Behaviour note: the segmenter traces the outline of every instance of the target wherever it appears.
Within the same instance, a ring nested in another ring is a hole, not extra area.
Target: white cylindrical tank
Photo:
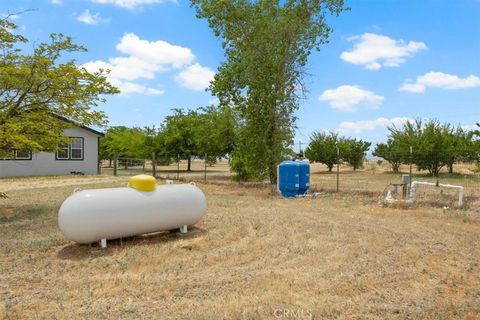
[[[199,188],[192,184],[168,184],[156,187],[153,191],[148,192],[130,187],[82,190],[75,192],[64,201],[59,210],[58,219],[59,227],[66,237],[76,242],[84,244],[95,242],[104,239],[112,239],[178,228],[197,223],[205,213],[207,204],[205,196]]]

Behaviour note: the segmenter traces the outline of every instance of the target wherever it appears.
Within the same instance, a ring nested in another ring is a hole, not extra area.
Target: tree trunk
[[[109,159],[109,168],[113,167],[112,166],[112,159]]]
[[[187,171],[191,171],[191,158],[192,157],[188,156],[187,165]]]
[[[269,172],[270,184],[277,184],[277,167],[275,163],[273,162],[271,162],[269,166]]]
[[[449,173],[452,174],[453,174],[453,163],[449,164]]]
[[[330,171],[331,173],[334,165],[333,164],[328,164],[330,165],[327,165],[329,173]]]
[[[394,173],[398,173],[399,171],[400,164],[396,163],[392,163],[392,169]]]

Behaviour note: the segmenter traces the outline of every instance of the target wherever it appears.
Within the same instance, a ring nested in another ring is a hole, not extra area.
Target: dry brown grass
[[[196,226],[201,231],[188,238],[166,232],[109,242],[107,250],[92,246],[81,246],[66,240],[57,227],[57,210],[63,200],[78,184],[84,188],[124,186],[127,178],[97,177],[10,179],[0,181],[0,190],[8,190],[8,199],[0,200],[0,318],[15,319],[37,318],[180,319],[281,319],[289,318],[348,319],[478,319],[480,315],[480,219],[477,209],[449,210],[433,207],[394,208],[379,206],[374,196],[358,192],[324,193],[317,199],[282,199],[270,194],[270,189],[239,185],[223,180],[198,185],[206,193],[209,204],[207,216]],[[325,186],[329,173],[314,173],[312,181]],[[379,182],[371,178],[370,183],[382,186],[390,180],[388,176]]]

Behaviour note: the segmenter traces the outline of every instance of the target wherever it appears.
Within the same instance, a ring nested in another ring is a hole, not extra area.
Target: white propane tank
[[[77,191],[72,194],[64,201],[59,210],[58,219],[59,228],[67,238],[81,244],[86,244],[102,240],[102,247],[107,239],[113,239],[178,228],[186,232],[185,228],[198,222],[206,212],[206,198],[202,191],[193,184],[168,184],[157,187],[154,181],[150,189],[144,187],[145,181],[141,181],[139,187],[135,187],[135,176],[130,181],[129,187],[118,188],[93,189]]]

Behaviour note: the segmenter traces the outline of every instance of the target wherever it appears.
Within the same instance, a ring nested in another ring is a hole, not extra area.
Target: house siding
[[[98,135],[85,129],[76,126],[72,126],[64,131],[64,135],[70,137],[84,137],[83,160],[55,160],[55,153],[39,152],[41,153],[33,154],[31,160],[6,160],[0,161],[0,177],[29,176],[52,175],[68,175],[71,171],[81,172],[85,174],[98,174]]]

